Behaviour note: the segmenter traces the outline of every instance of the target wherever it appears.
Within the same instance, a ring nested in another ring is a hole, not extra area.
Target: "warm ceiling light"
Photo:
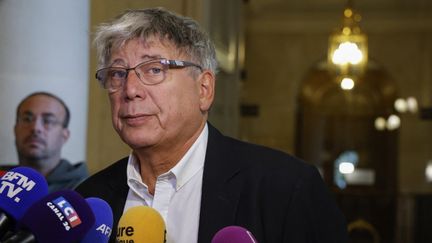
[[[399,128],[401,123],[401,121],[399,117],[400,116],[398,116],[394,114],[393,114],[388,117],[386,126],[388,130],[394,130]]]
[[[334,64],[341,65],[345,65],[349,64],[356,65],[360,63],[363,59],[363,55],[356,43],[352,43],[348,41],[346,42],[340,43],[338,47],[334,52],[332,57],[332,61]]]
[[[375,120],[374,124],[376,129],[379,131],[382,131],[386,129],[386,126],[387,122],[385,118],[383,117],[377,117]]]
[[[357,77],[362,75],[366,68],[368,56],[367,36],[360,30],[359,24],[361,17],[359,14],[355,13],[349,2],[347,7],[344,10],[342,26],[332,33],[329,38],[328,57],[328,63],[330,70],[334,72],[335,75],[340,76],[346,76]]]
[[[426,179],[428,182],[432,182],[432,160],[429,160],[427,163],[425,172],[426,178]]]
[[[355,83],[353,79],[348,77],[346,77],[342,79],[340,85],[343,90],[352,90],[354,87]]]
[[[404,113],[408,110],[408,106],[406,100],[402,98],[399,98],[395,100],[394,105],[395,109],[400,113]]]
[[[409,97],[406,99],[407,105],[408,110],[412,113],[416,113],[418,110],[418,103],[416,98],[414,97]]]

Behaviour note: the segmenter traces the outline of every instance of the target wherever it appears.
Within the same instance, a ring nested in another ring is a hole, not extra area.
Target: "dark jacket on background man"
[[[74,164],[71,164],[68,160],[62,159],[58,165],[54,169],[51,173],[46,176],[46,178],[48,185],[48,189],[50,193],[56,191],[63,189],[74,189],[75,187],[89,176],[87,168],[86,163],[82,162]]]

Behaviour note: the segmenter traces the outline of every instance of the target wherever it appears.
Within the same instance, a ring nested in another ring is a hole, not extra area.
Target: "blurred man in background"
[[[88,177],[88,171],[85,163],[80,163],[72,164],[67,160],[61,158],[61,150],[63,146],[67,141],[70,135],[68,127],[70,116],[70,112],[63,100],[53,94],[45,92],[36,92],[27,96],[19,103],[16,113],[16,122],[14,127],[15,141],[20,166],[28,166],[40,172],[47,180],[50,192],[56,191],[62,189],[73,189],[79,183]]]

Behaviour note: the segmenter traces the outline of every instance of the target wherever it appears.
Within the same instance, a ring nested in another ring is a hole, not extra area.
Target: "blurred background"
[[[432,67],[432,1],[426,0],[202,0],[71,0],[67,1],[47,0],[0,0],[0,160],[0,164],[13,164],[17,161],[13,136],[16,104],[30,92],[41,90],[51,91],[64,98],[71,110],[71,138],[64,148],[64,157],[72,161],[86,161],[92,173],[129,154],[129,149],[122,142],[112,128],[107,94],[98,85],[94,77],[96,62],[91,40],[95,25],[113,18],[125,9],[161,6],[196,19],[208,30],[216,45],[220,69],[217,79],[216,100],[210,115],[210,122],[226,134],[243,140],[268,146],[290,153],[317,167],[346,217],[352,242],[432,242]]]

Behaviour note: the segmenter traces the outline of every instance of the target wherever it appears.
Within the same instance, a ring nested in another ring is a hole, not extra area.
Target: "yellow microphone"
[[[161,215],[154,209],[150,207],[146,206],[136,206],[127,210],[121,217],[119,221],[118,226],[116,238],[119,243],[133,242],[148,243],[162,243],[166,242],[166,230],[165,223]]]

